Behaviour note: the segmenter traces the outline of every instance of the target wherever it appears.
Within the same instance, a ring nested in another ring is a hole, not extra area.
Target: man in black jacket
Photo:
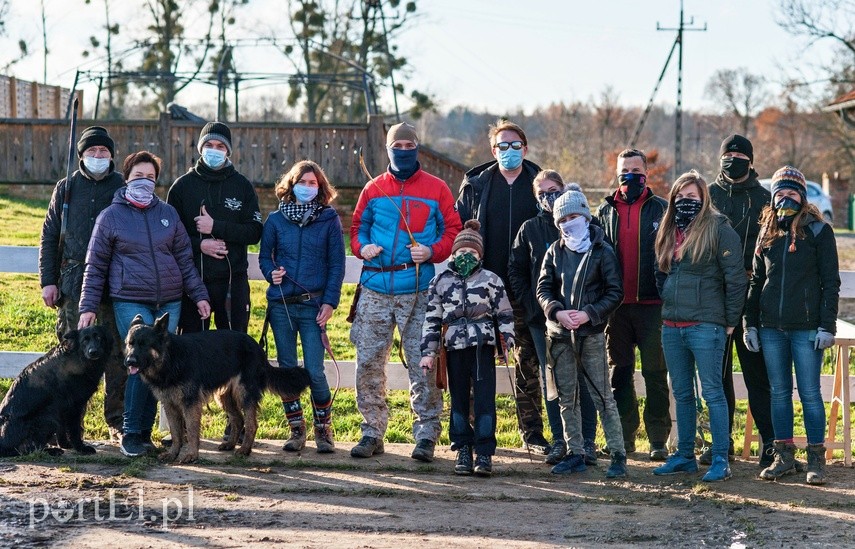
[[[78,308],[83,278],[85,256],[96,218],[101,211],[111,204],[115,192],[124,185],[124,178],[114,169],[115,144],[104,127],[93,126],[83,131],[77,144],[77,151],[80,158],[79,167],[72,175],[70,180],[63,179],[58,182],[53,192],[42,230],[39,252],[39,273],[43,300],[46,306],[57,309],[56,333],[60,341],[65,333],[77,329],[79,313]],[[105,419],[113,435],[122,429],[126,375],[111,303],[104,299],[98,312],[99,321],[108,327],[116,342],[111,356],[105,367],[105,398],[104,407]],[[60,251],[59,245],[63,211],[63,203],[67,200],[68,204],[64,245]]]
[[[176,208],[191,240],[195,264],[202,276],[211,299],[211,308],[216,328],[247,332],[250,309],[247,246],[259,242],[263,226],[256,193],[251,183],[237,171],[229,159],[232,152],[231,132],[228,126],[220,122],[210,122],[202,129],[197,146],[200,158],[188,172],[177,179],[169,190],[167,202]],[[198,313],[195,304],[185,294],[179,327],[184,334],[209,329],[211,318],[203,320]]]
[[[747,138],[736,134],[723,139],[719,153],[721,170],[710,190],[711,199],[716,208],[726,216],[741,240],[745,271],[750,280],[755,247],[760,228],[759,219],[763,209],[770,201],[770,192],[760,185],[753,167],[753,146]],[[732,369],[734,345],[739,358],[748,395],[750,409],[763,443],[759,465],[764,468],[771,465],[774,455],[773,445],[774,435],[771,417],[771,404],[770,385],[762,352],[754,353],[748,350],[743,341],[743,329],[741,325],[737,325],[732,336],[728,338],[723,375],[724,388],[730,415],[730,429],[732,433],[735,405],[735,399]],[[709,463],[711,456],[706,452],[698,459],[702,463]],[[733,441],[729,455],[733,456]]]
[[[463,223],[470,219],[478,219],[484,243],[483,267],[500,276],[508,292],[514,313],[516,372],[516,402],[524,446],[544,454],[548,453],[550,445],[543,435],[542,398],[538,357],[525,320],[526,314],[519,297],[514,296],[508,275],[508,265],[513,240],[523,222],[538,215],[537,203],[531,189],[533,181],[540,168],[524,158],[528,151],[526,136],[521,127],[506,120],[501,120],[490,128],[488,135],[494,160],[476,167],[467,172],[462,183],[456,207]]]
[[[621,266],[624,294],[623,304],[611,315],[606,331],[609,360],[613,369],[611,382],[621,419],[626,452],[635,452],[635,438],[640,425],[638,406],[633,379],[635,371],[635,347],[639,349],[641,360],[641,372],[645,382],[646,400],[643,416],[650,447],[650,460],[663,461],[668,457],[666,443],[671,429],[670,406],[670,393],[667,380],[667,371],[661,345],[661,300],[657,291],[654,273],[655,256],[654,245],[659,223],[668,204],[646,185],[647,161],[643,151],[628,148],[618,155],[617,164],[618,190],[600,205],[597,215],[608,240],[613,245]]]

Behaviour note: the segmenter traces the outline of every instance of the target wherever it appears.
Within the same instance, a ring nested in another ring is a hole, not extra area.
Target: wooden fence
[[[65,116],[70,89],[55,86],[50,86],[34,82],[19,80],[14,77],[0,75],[0,118],[47,119],[58,119]],[[82,112],[82,91],[79,91],[80,107]]]
[[[282,173],[298,160],[311,159],[320,164],[336,187],[360,187],[366,182],[358,161],[358,152],[362,148],[369,171],[376,174],[384,170],[388,162],[385,149],[385,129],[383,116],[371,116],[366,124],[231,123],[233,152],[231,159],[241,172],[257,186],[271,186]],[[5,118],[0,120],[0,172],[0,182],[23,184],[52,184],[65,176],[68,133],[68,122],[61,119],[46,120]],[[78,128],[94,125],[105,126],[116,143],[116,158],[119,162],[130,152],[147,149],[161,157],[164,162],[159,184],[166,186],[193,165],[198,157],[196,146],[202,124],[192,122],[171,120],[167,114],[162,114],[159,120],[131,121],[81,120]],[[424,146],[419,154],[423,169],[444,179],[455,193],[466,167]]]

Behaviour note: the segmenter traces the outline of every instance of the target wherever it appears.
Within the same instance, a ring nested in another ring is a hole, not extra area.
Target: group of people
[[[433,462],[443,408],[438,379],[446,377],[450,394],[449,437],[457,454],[454,473],[490,477],[496,445],[496,360],[514,354],[516,412],[524,448],[543,455],[555,474],[573,474],[597,463],[601,451],[610,455],[607,478],[623,478],[643,420],[656,475],[698,471],[698,463],[709,465],[703,481],[720,481],[731,477],[733,413],[732,346],[736,347],[748,392],[750,408],[761,435],[760,478],[772,479],[804,469],[793,442],[792,372],[795,368],[808,442],[807,483],[824,483],[824,409],[819,383],[823,350],[833,345],[840,282],[834,233],[807,199],[804,175],[788,165],[774,173],[770,194],[757,180],[751,141],[736,134],[723,140],[719,154],[721,170],[711,185],[695,170],[677,177],[666,200],[647,186],[647,160],[642,150],[626,149],[617,156],[616,189],[594,212],[580,186],[527,160],[528,142],[522,127],[502,119],[487,133],[493,160],[467,171],[456,202],[445,182],[421,169],[417,130],[406,122],[392,126],[385,137],[389,167],[361,190],[350,228],[350,250],[364,262],[351,312],[350,338],[356,349],[356,402],[363,419],[361,439],[349,452],[356,459],[382,454],[388,419],[386,371],[396,328],[409,379],[415,444],[412,459]],[[346,262],[341,221],[331,204],[337,193],[320,166],[308,160],[297,162],[274,186],[280,206],[263,222],[254,188],[231,164],[231,131],[224,123],[214,122],[203,127],[198,143],[199,161],[173,184],[164,203],[154,192],[161,160],[146,150],[129,155],[117,174],[114,143],[104,127],[87,128],[79,140],[80,170],[57,184],[42,232],[40,271],[45,305],[58,308],[57,334],[98,321],[113,326],[117,338],[124,338],[134,315],[148,322],[169,311],[172,330],[187,332],[209,329],[211,316],[217,328],[246,331],[250,314],[247,246],[260,241],[259,267],[267,282],[267,320],[275,338],[279,367],[298,367],[298,337],[311,383],[312,421],[317,452],[333,452],[332,395],[324,372],[325,328],[340,300]],[[150,451],[156,401],[136,373],[124,375],[120,354],[106,373],[105,418],[122,437],[121,452],[132,457]],[[309,432],[300,400],[282,402],[290,433],[283,450],[302,451]],[[695,457],[696,399],[702,395],[708,407],[712,444]],[[633,387],[637,349],[647,395],[642,413]],[[670,456],[666,445],[671,432],[670,394],[676,402],[677,448]],[[595,444],[598,416],[608,445],[601,450]],[[544,407],[552,441],[547,440],[542,418]],[[448,260],[448,269],[436,275],[435,265]]]

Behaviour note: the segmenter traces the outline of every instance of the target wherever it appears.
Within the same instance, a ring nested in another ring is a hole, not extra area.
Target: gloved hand
[[[756,327],[749,327],[744,330],[743,335],[743,341],[747,349],[752,352],[759,352],[761,347],[759,337],[758,331]]]
[[[815,350],[823,350],[833,346],[835,342],[835,338],[833,334],[821,328],[818,328],[815,339]]]

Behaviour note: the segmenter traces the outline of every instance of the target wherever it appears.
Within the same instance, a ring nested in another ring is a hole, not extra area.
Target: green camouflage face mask
[[[452,262],[455,269],[462,277],[466,278],[476,270],[480,264],[480,260],[475,257],[475,255],[470,252],[463,252],[455,257]]]

